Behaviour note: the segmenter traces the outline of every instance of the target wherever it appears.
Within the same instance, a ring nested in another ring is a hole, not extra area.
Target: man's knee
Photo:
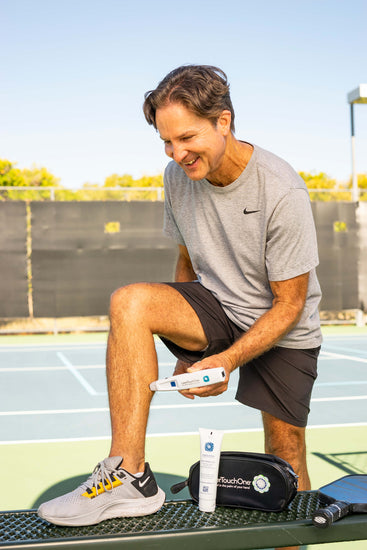
[[[112,323],[116,318],[120,321],[126,320],[130,320],[139,316],[146,305],[147,297],[151,290],[149,283],[134,283],[121,287],[113,292],[110,298],[110,318]]]

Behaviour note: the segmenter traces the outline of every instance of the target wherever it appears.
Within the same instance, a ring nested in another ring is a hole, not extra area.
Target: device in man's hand
[[[157,380],[157,381],[151,383],[149,388],[153,391],[167,391],[182,390],[186,389],[206,386],[225,381],[226,375],[224,368],[220,367],[219,368],[207,369],[202,370],[189,373],[189,372],[182,374]]]
[[[312,516],[313,525],[322,528],[328,527],[334,522],[351,513],[358,512],[363,513],[367,513],[367,475],[359,474],[345,476],[329,484],[324,486],[319,489],[320,495],[328,506],[322,509],[316,510]]]

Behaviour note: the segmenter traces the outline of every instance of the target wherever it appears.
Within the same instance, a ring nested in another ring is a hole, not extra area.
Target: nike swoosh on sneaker
[[[245,215],[255,213],[260,211],[258,210],[247,210],[247,209],[246,207],[243,211],[243,215],[244,213]]]
[[[138,484],[141,489],[150,479],[149,477],[148,477],[143,481],[139,481]]]

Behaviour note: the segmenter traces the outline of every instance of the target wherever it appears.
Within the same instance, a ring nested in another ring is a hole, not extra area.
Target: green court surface
[[[2,475],[0,498],[0,510],[17,510],[35,508],[43,501],[72,489],[88,476],[96,464],[109,453],[109,437],[101,437],[89,440],[29,441],[0,444],[0,464]],[[349,473],[367,473],[367,423],[362,421],[348,424],[348,400],[335,402],[335,408],[344,407],[346,420],[345,425],[319,422],[320,426],[311,426],[307,431],[308,461],[313,489]],[[166,492],[167,500],[189,498],[187,489],[175,497],[168,488],[177,481],[187,477],[190,466],[199,459],[199,434],[167,434],[147,436],[147,459],[150,463],[160,485]],[[45,336],[1,337],[0,346],[46,345],[65,343],[82,342],[86,344],[106,341],[106,333]],[[263,452],[263,436],[260,428],[236,433],[225,433],[222,449],[258,452]],[[367,336],[367,328],[345,327],[327,327],[323,329],[325,337],[330,336],[332,342],[338,344],[340,337]],[[309,546],[314,549],[335,550],[367,550],[367,541],[359,541]],[[365,399],[366,388],[361,385],[359,393],[361,416],[365,420]],[[367,357],[367,353],[362,350],[358,356],[365,371],[364,384],[367,380]],[[2,416],[2,422],[6,422],[7,416]],[[34,416],[35,423],[40,419]]]

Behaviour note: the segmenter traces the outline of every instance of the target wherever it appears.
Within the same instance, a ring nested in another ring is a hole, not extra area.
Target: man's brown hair
[[[220,69],[216,67],[207,65],[184,65],[173,70],[159,83],[156,89],[146,92],[144,96],[145,100],[143,106],[144,115],[148,123],[156,128],[156,111],[170,102],[175,103],[180,103],[197,116],[208,119],[215,125],[219,117],[223,110],[229,110],[231,113],[231,129],[234,133],[234,112],[229,91],[229,86],[226,74]]]

